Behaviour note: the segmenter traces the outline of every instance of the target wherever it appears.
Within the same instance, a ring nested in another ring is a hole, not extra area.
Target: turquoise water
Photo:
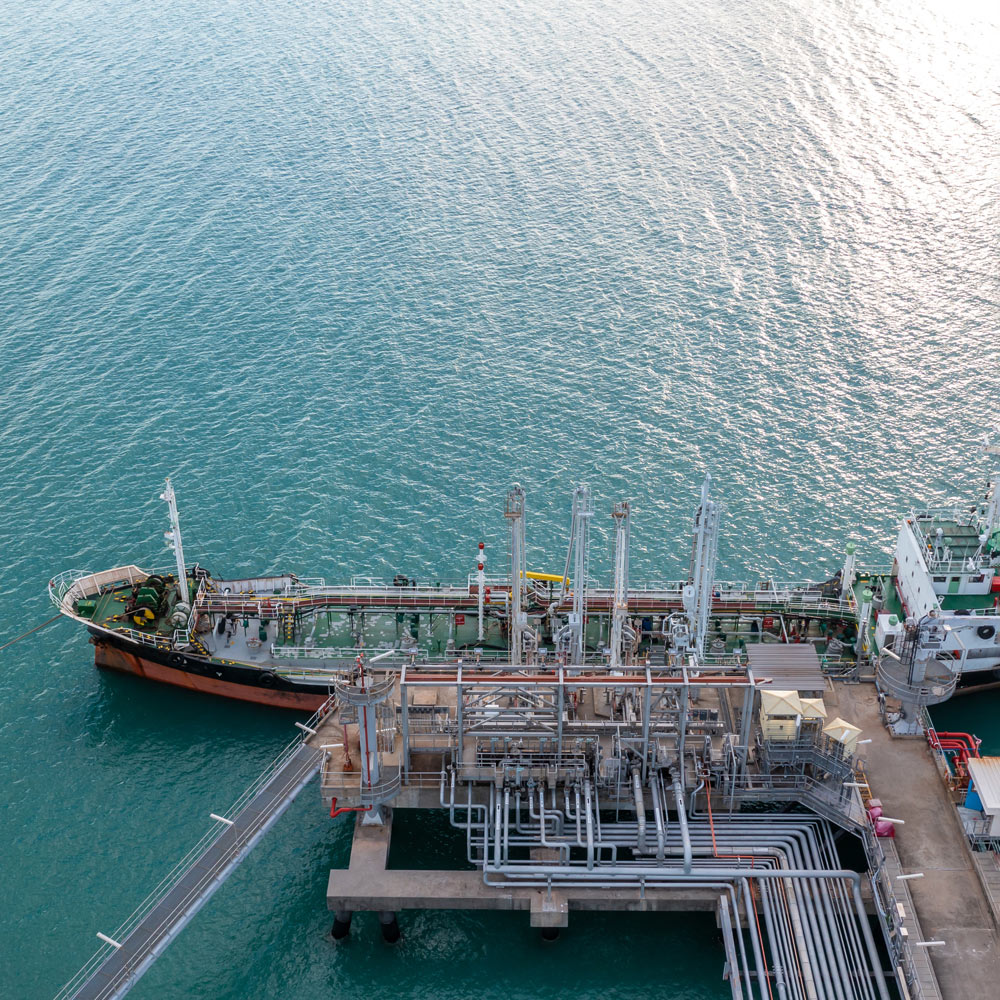
[[[940,706],[935,706],[931,713],[935,725],[942,731],[958,731],[967,732],[981,739],[980,751],[982,755],[1000,756],[1000,689],[963,693]]]
[[[1000,27],[993,5],[950,0],[656,3],[321,3],[316,0],[13,0],[0,10],[0,511],[0,642],[49,617],[44,584],[56,570],[166,561],[161,479],[175,476],[188,552],[219,572],[291,570],[332,579],[362,572],[437,577],[467,572],[480,537],[495,561],[504,556],[503,490],[516,478],[528,489],[529,559],[542,570],[561,563],[572,484],[589,480],[603,509],[620,497],[634,500],[633,577],[670,577],[685,571],[687,526],[700,476],[710,470],[727,508],[719,559],[726,576],[828,576],[851,538],[867,562],[884,560],[897,516],[911,503],[971,497],[984,483],[979,441],[995,417],[998,363],[997,164]],[[0,654],[0,770],[6,864],[0,866],[0,995],[49,998],[206,828],[291,735],[291,717],[96,673],[85,637],[63,622]],[[556,946],[544,949],[522,915],[406,914],[402,946],[388,950],[363,920],[348,945],[330,944],[324,869],[345,861],[349,833],[307,792],[132,994],[137,998],[418,996],[423,997],[725,997],[711,920],[580,916]],[[594,572],[609,572],[610,516],[594,532]],[[431,824],[426,849],[446,856],[452,847]]]

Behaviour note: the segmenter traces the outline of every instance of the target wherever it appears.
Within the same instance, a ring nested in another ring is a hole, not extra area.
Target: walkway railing
[[[915,683],[907,679],[908,667],[884,654],[877,660],[876,675],[880,689],[888,695],[909,704],[915,704],[921,707],[937,704],[949,699],[955,691],[959,677],[959,672],[950,672],[945,675]]]
[[[219,818],[193,848],[174,867],[121,926],[110,935],[99,935],[106,942],[58,994],[55,1000],[109,1000],[124,996],[286,809],[300,789],[319,770],[321,751],[306,744],[305,732],[286,747],[256,781],[234,802],[224,818]],[[310,731],[332,707],[332,698],[306,724]]]
[[[828,784],[807,776],[793,775],[750,775],[745,783],[736,785],[731,792],[734,800],[740,802],[761,801],[765,802],[782,801],[792,801],[801,803],[819,815],[842,827],[856,832],[867,824],[867,817],[856,790],[839,782]]]
[[[919,930],[915,907],[905,881],[899,881],[902,870],[894,843],[877,839],[870,823],[866,823],[860,833],[867,860],[875,905],[881,922],[887,932],[884,936],[892,965],[904,976],[911,1000],[940,1000],[941,993],[926,950],[917,949],[917,956],[909,944],[909,935],[902,932],[904,924],[908,922],[910,934]]]

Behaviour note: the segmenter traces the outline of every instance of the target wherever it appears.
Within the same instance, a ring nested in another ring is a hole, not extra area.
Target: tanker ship
[[[167,571],[127,564],[96,572],[70,569],[49,581],[49,595],[59,611],[87,628],[99,666],[210,694],[312,712],[327,702],[335,680],[362,657],[388,668],[440,663],[488,668],[491,662],[549,670],[646,664],[662,670],[690,663],[692,654],[705,669],[752,665],[755,652],[767,645],[797,645],[830,676],[876,676],[883,695],[892,700],[890,720],[899,732],[918,727],[921,708],[949,698],[961,677],[1000,678],[1000,447],[987,449],[993,468],[984,499],[955,509],[913,511],[901,520],[891,567],[858,566],[855,545],[848,544],[838,574],[823,582],[719,581],[714,578],[720,513],[706,476],[693,521],[690,569],[686,579],[638,584],[629,580],[630,503],[616,503],[611,510],[615,537],[614,579],[607,585],[589,578],[589,534],[596,509],[588,486],[574,490],[568,554],[561,574],[529,570],[525,556],[525,490],[515,484],[507,494],[503,514],[510,527],[502,574],[487,573],[485,545],[471,546],[470,572],[464,580],[429,584],[398,574],[391,581],[359,576],[341,584],[289,574],[230,579],[185,561],[175,492],[168,479],[163,494],[171,525],[165,535],[176,561]]]

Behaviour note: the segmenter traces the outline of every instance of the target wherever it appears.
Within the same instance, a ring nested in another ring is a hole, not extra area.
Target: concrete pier
[[[899,883],[908,889],[924,939],[946,941],[945,945],[927,950],[945,1000],[981,1000],[998,995],[1000,984],[1000,939],[962,828],[925,740],[893,738],[882,725],[873,686],[837,684],[834,691],[839,713],[862,728],[864,737],[873,740],[864,751],[864,766],[874,795],[882,801],[885,815],[905,821],[897,827],[895,843],[902,874],[922,872],[924,877]]]
[[[719,890],[696,888],[649,889],[644,892],[631,888],[563,888],[548,893],[543,889],[487,886],[480,871],[432,870],[388,870],[386,864],[392,828],[391,811],[387,810],[388,818],[383,826],[364,825],[359,817],[356,821],[349,868],[330,870],[327,892],[328,909],[334,912],[374,911],[379,912],[413,909],[519,910],[528,912],[531,926],[542,928],[566,928],[571,910],[661,912],[712,912],[718,907]]]
[[[882,725],[874,686],[832,683],[826,694],[828,706],[861,727],[870,742],[862,752],[873,795],[881,798],[885,814],[902,820],[894,842],[884,842],[885,868],[895,899],[894,906],[916,978],[915,991],[925,1000],[978,1000],[993,995],[1000,978],[1000,939],[983,883],[1000,882],[986,864],[987,881],[980,874],[928,747],[922,739],[894,739]],[[357,818],[349,869],[330,871],[327,892],[328,909],[341,915],[359,910],[390,914],[409,909],[516,910],[527,911],[531,924],[550,936],[569,925],[570,911],[718,911],[719,890],[681,886],[639,889],[634,886],[596,885],[584,887],[559,886],[555,891],[512,885],[487,885],[480,870],[389,870],[386,866],[392,831],[392,814],[388,809],[384,826],[365,825]],[[869,914],[877,911],[867,881],[862,889]],[[536,847],[531,858],[542,866],[555,860]],[[411,804],[430,807],[431,783],[427,780],[424,799]],[[913,947],[917,941],[945,941],[943,947]],[[899,881],[900,874],[924,873],[920,879]]]

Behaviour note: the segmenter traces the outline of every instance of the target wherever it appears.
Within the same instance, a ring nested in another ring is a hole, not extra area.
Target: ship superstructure
[[[997,672],[1000,667],[1000,467],[996,468],[983,502],[972,507],[916,510],[903,520],[898,534],[891,573],[868,575],[859,596],[859,620],[871,639],[872,655],[881,691],[902,701],[902,709],[893,726],[897,732],[920,732],[919,708],[947,700],[961,676]],[[990,458],[1000,466],[1000,447],[988,448]]]

